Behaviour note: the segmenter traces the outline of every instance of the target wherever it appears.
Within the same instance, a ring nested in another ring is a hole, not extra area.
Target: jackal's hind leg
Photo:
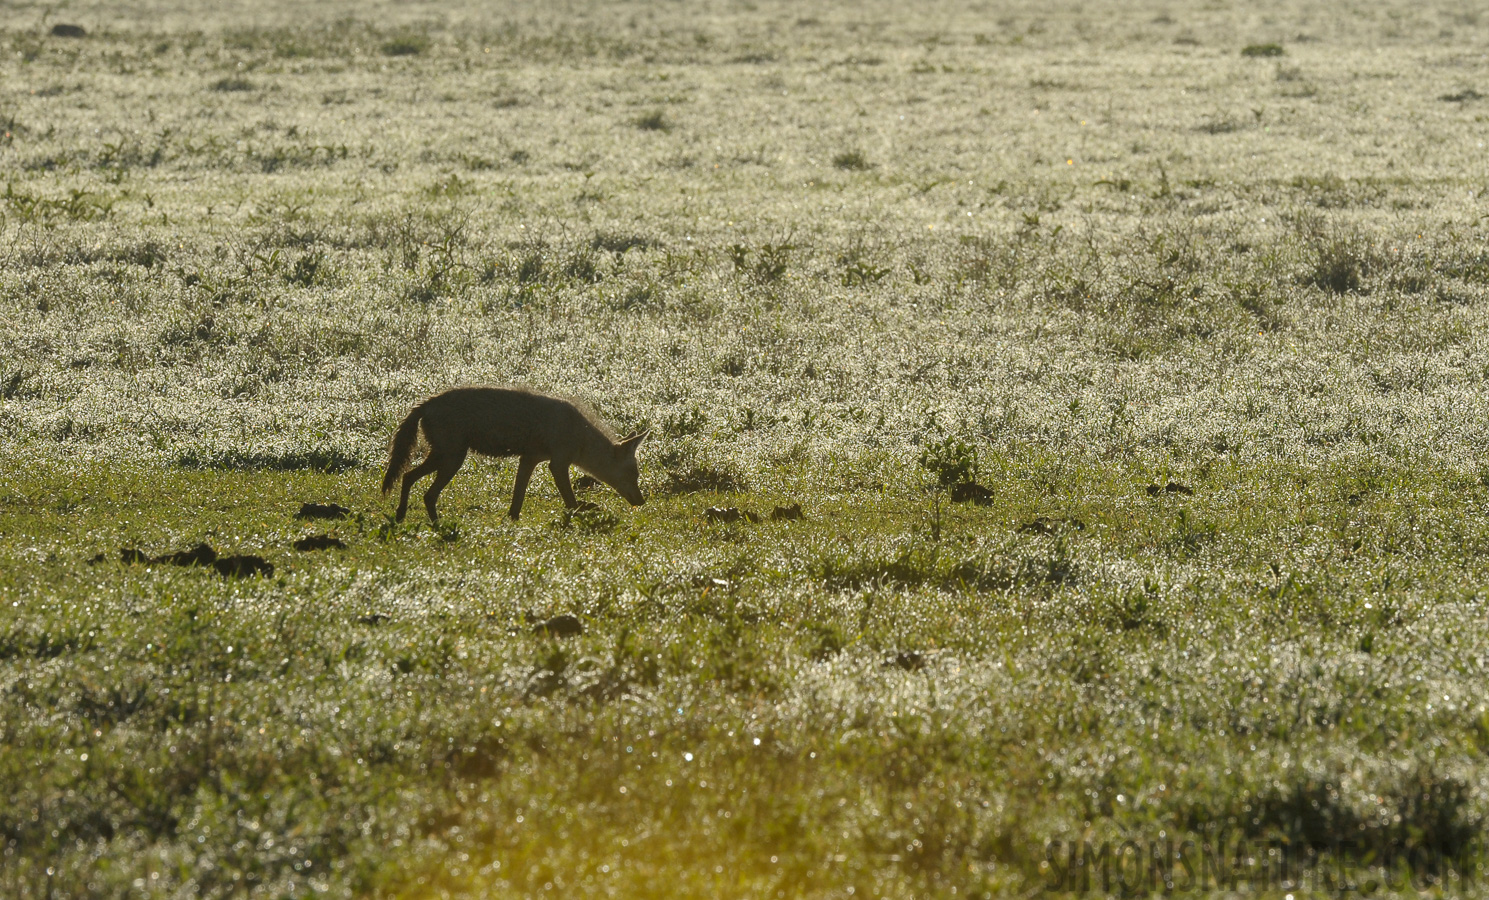
[[[418,466],[408,471],[403,475],[400,500],[395,516],[396,522],[402,522],[406,515],[410,492],[412,487],[419,479],[436,470],[437,465],[432,454]]]
[[[437,461],[438,471],[432,484],[424,496],[424,503],[431,522],[437,524],[438,518],[436,506],[440,493],[460,469],[466,457],[466,451],[462,450],[456,453],[440,457]]]
[[[512,502],[509,512],[510,519],[516,521],[519,517],[531,475],[539,461],[536,457],[524,456],[519,459]]]

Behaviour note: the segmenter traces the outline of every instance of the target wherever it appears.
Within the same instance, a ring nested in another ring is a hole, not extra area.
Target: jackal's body
[[[426,474],[437,473],[424,499],[431,521],[437,521],[436,504],[440,493],[458,471],[469,451],[492,457],[518,456],[519,464],[510,515],[514,520],[519,516],[531,472],[539,462],[548,461],[559,492],[569,509],[578,506],[569,481],[568,468],[575,464],[617,490],[628,501],[636,506],[645,502],[638,486],[635,452],[645,432],[617,442],[594,418],[570,401],[520,388],[475,386],[450,389],[417,405],[395,432],[383,485],[384,494],[392,490],[402,474],[402,490],[396,518],[404,519],[411,486]],[[421,431],[430,451],[417,467],[408,467]]]

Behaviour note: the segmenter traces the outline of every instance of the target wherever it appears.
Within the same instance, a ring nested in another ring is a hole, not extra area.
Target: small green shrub
[[[540,246],[534,246],[521,253],[514,268],[514,274],[517,282],[524,285],[541,283],[545,280],[547,270],[546,247]]]
[[[385,56],[396,57],[420,55],[427,51],[431,45],[431,39],[425,34],[410,33],[396,37],[382,44],[381,51]]]
[[[960,484],[975,482],[978,474],[978,458],[976,446],[955,436],[950,436],[926,446],[918,457],[919,465],[934,477],[939,487],[945,490]]]
[[[772,283],[783,279],[790,266],[791,255],[796,246],[788,242],[766,243],[753,250],[742,243],[731,245],[727,251],[736,273],[746,276],[759,283]]]
[[[1159,596],[1158,585],[1150,581],[1141,590],[1133,589],[1125,590],[1110,598],[1105,605],[1105,619],[1112,628],[1123,631],[1148,630],[1159,636],[1168,634],[1168,625],[1158,613],[1157,604]]]
[[[892,267],[878,262],[873,251],[867,247],[855,243],[839,256],[838,261],[842,271],[842,284],[851,287],[864,287],[875,284],[883,279],[892,272]]]
[[[295,260],[290,270],[285,277],[288,282],[303,287],[309,287],[323,282],[329,273],[329,268],[326,264],[326,253],[322,250],[318,249],[311,252],[303,254]]]
[[[1251,58],[1261,58],[1278,57],[1284,55],[1284,49],[1279,43],[1250,44],[1241,49],[1241,56]]]
[[[1369,245],[1357,239],[1339,236],[1320,239],[1312,248],[1310,264],[1304,279],[1309,283],[1336,294],[1354,293],[1360,291],[1374,261],[1374,254]]]
[[[595,251],[586,246],[573,249],[562,262],[562,275],[571,282],[589,284],[598,282],[603,277]]]
[[[839,153],[834,156],[832,162],[835,168],[847,171],[865,171],[873,167],[867,158],[861,151],[855,149]]]
[[[670,119],[660,110],[645,113],[637,117],[632,123],[639,129],[645,131],[668,132],[674,127]]]

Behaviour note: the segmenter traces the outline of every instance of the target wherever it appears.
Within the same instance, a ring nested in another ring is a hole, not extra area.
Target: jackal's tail
[[[420,421],[424,413],[422,406],[416,406],[403,421],[392,438],[386,472],[382,484],[382,493],[387,494],[394,488],[400,477],[408,467],[418,439]]]

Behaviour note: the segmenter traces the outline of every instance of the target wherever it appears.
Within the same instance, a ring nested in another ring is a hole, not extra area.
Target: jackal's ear
[[[649,435],[649,430],[645,430],[634,434],[624,439],[617,444],[617,453],[634,453],[639,444]]]

